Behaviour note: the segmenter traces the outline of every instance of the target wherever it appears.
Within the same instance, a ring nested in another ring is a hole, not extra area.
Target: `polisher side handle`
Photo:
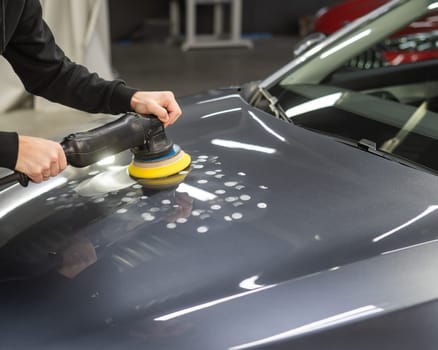
[[[13,182],[17,182],[18,181],[23,187],[27,187],[29,182],[29,177],[23,173],[17,171],[12,174],[4,177],[0,179],[0,186],[8,185],[9,184]]]
[[[67,162],[72,166],[81,168],[97,162],[103,158],[137,146],[142,146],[148,141],[148,134],[157,129],[163,128],[162,124],[157,118],[150,116],[141,116],[134,114],[126,114],[118,119],[97,128],[84,132],[80,132],[68,135],[61,143],[67,158]]]

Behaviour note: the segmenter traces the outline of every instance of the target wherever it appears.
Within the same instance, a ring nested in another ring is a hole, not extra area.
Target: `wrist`
[[[135,111],[136,109],[136,107],[139,102],[138,93],[140,92],[136,91],[131,97],[130,102],[130,106],[132,111]]]
[[[125,113],[131,111],[133,111],[132,104],[131,104],[133,96],[138,90],[127,86],[122,82],[116,86],[113,91],[112,97],[110,101],[110,107],[111,113],[116,114]]]

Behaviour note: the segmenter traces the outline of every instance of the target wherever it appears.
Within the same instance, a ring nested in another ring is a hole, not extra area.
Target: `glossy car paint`
[[[180,100],[185,116],[167,132],[193,159],[192,168],[178,187],[156,190],[145,188],[126,176],[126,165],[130,160],[129,152],[118,155],[114,163],[79,169],[70,168],[61,175],[43,184],[3,189],[0,200],[1,230],[0,266],[2,345],[8,348],[67,349],[71,348],[230,349],[293,347],[307,349],[317,348],[317,343],[308,345],[303,337],[326,332],[345,324],[391,316],[392,312],[436,299],[438,294],[434,280],[438,263],[437,205],[438,189],[436,176],[388,161],[279,120],[246,104],[235,89],[217,90]],[[375,335],[371,346],[377,347],[381,340]],[[350,345],[357,339],[343,333]],[[409,349],[405,344],[395,342],[397,349]],[[351,349],[337,343],[337,349]]]

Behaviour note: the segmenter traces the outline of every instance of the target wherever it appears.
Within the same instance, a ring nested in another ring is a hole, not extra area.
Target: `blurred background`
[[[313,29],[312,25],[315,14],[324,7],[334,4],[337,0],[310,0],[304,1],[280,0],[61,0],[41,0],[44,17],[53,31],[57,41],[71,59],[86,66],[107,79],[118,78],[125,80],[128,85],[147,90],[171,90],[179,97],[211,88],[235,85],[249,81],[262,79],[282,66],[292,58],[294,44]],[[26,93],[7,62],[2,58],[0,62],[2,93],[0,97],[0,113],[24,108],[42,111],[65,108]]]
[[[181,16],[180,27],[181,37],[169,41],[169,29],[171,25],[169,1],[109,0],[109,7],[113,65],[122,78],[133,85],[148,89],[171,89],[178,95],[191,94],[208,88],[238,84],[248,81],[262,79],[292,59],[292,50],[297,40],[311,31],[313,16],[323,7],[335,3],[337,0],[310,0],[306,1],[286,0],[242,0],[241,31],[241,38],[250,40],[253,44],[252,50],[242,47],[225,47],[183,51],[177,43],[184,40],[184,33],[186,26],[186,1],[178,0]],[[196,32],[201,36],[214,31],[214,5],[208,4],[197,4]],[[224,32],[230,31],[231,4],[224,4]]]

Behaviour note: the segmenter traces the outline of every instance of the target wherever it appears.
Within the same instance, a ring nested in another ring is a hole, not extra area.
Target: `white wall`
[[[108,79],[112,79],[113,75],[111,68],[109,23],[108,6],[106,0],[41,0],[43,8],[43,16],[53,32],[57,43],[72,60],[86,66],[91,70]],[[0,73],[2,77],[0,84],[1,93],[0,98],[0,112],[11,110],[24,105],[29,96],[5,59],[0,58]],[[50,102],[42,98],[32,98],[34,108],[40,110],[48,110],[65,108]]]

